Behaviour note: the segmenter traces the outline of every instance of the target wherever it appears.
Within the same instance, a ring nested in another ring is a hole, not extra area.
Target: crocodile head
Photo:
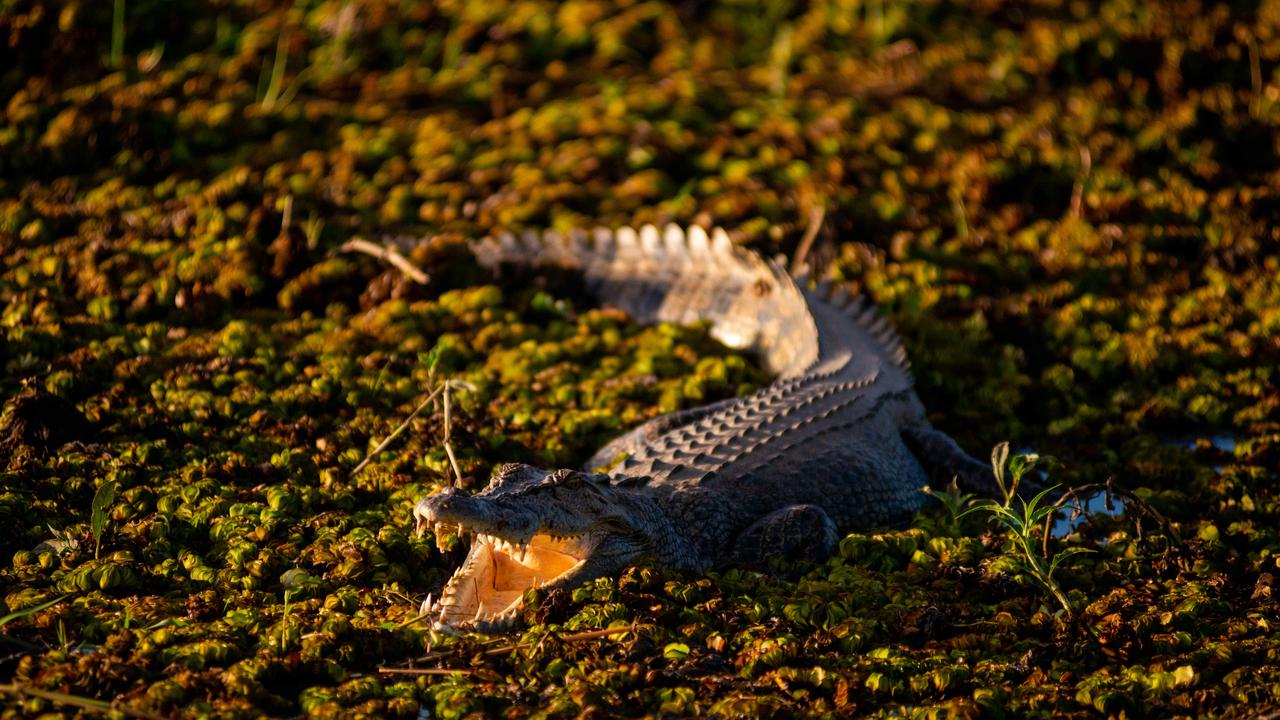
[[[652,498],[631,489],[610,484],[609,477],[570,470],[547,471],[522,464],[502,465],[485,490],[472,496],[448,489],[419,501],[413,509],[419,535],[431,528],[438,539],[451,530],[471,538],[471,546],[465,561],[449,580],[438,600],[425,602],[421,613],[431,619],[434,629],[492,632],[512,627],[520,616],[524,593],[531,588],[569,587],[618,571],[658,550],[664,538],[654,536],[654,529],[663,527],[665,518]]]

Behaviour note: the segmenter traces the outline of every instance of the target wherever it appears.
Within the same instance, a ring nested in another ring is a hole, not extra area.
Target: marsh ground
[[[1242,716],[1280,707],[1280,643],[1274,635],[1280,441],[1277,122],[1280,118],[1280,2],[1112,1],[543,2],[0,0],[0,394],[6,401],[0,480],[0,584],[5,612],[48,606],[1,621],[0,680],[110,702],[147,714],[436,716],[797,715]],[[1064,543],[1096,549],[1058,572],[1078,617],[1070,620],[1019,569],[1012,545],[974,515],[957,524],[939,507],[900,531],[849,535],[836,559],[789,580],[732,572],[706,577],[667,576],[642,568],[533,605],[514,652],[483,655],[480,637],[437,641],[405,622],[458,558],[411,534],[411,501],[448,481],[439,413],[427,413],[357,477],[350,472],[442,376],[475,386],[456,400],[455,444],[468,485],[482,482],[495,462],[578,463],[609,436],[656,414],[747,391],[767,380],[748,361],[711,342],[701,328],[641,328],[551,288],[498,287],[466,258],[463,242],[493,230],[651,222],[718,223],[761,252],[793,252],[819,207],[823,220],[813,253],[890,314],[906,339],[921,396],[937,424],[978,455],[1002,440],[1061,459],[1053,479],[1073,484],[1113,479],[1149,502],[1178,532],[1125,518],[1094,521]],[[424,286],[371,257],[336,250],[352,239],[426,238],[407,255],[432,277]],[[75,706],[9,695],[5,717],[76,712]],[[465,674],[379,675],[427,652],[445,653],[417,666],[465,669]],[[559,637],[614,625],[635,628],[621,637],[572,642]]]

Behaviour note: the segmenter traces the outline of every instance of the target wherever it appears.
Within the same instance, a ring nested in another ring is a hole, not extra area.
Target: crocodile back
[[[556,266],[583,273],[588,288],[602,303],[628,311],[638,322],[710,320],[713,335],[731,347],[753,351],[777,378],[770,386],[649,439],[611,471],[620,480],[645,477],[647,488],[657,493],[682,495],[682,508],[697,508],[701,497],[716,504],[731,496],[732,511],[750,518],[787,504],[819,504],[840,526],[899,518],[919,508],[926,475],[898,436],[898,428],[923,421],[923,410],[914,392],[904,349],[889,323],[869,303],[825,282],[811,285],[806,276],[792,277],[781,266],[733,244],[722,230],[647,227],[562,236],[554,234],[505,235],[480,242],[475,253],[484,265]]]

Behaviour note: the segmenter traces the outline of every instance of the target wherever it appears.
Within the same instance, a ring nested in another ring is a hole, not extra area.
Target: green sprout
[[[954,536],[960,533],[960,522],[967,513],[966,509],[971,501],[976,497],[976,493],[966,493],[960,490],[954,478],[945,492],[939,492],[926,485],[922,490],[939,501],[947,511],[950,519],[948,527]]]
[[[114,0],[112,23],[110,58],[110,65],[115,68],[120,68],[123,64],[123,59],[125,32],[125,0]]]
[[[9,623],[14,621],[23,619],[33,614],[52,607],[70,597],[69,595],[64,595],[51,600],[26,608],[14,611],[0,617],[0,630]]]
[[[108,512],[116,496],[118,488],[116,482],[108,481],[103,483],[98,487],[91,504],[91,529],[95,542],[95,560],[99,557],[102,536],[106,529],[109,519]]]
[[[1062,607],[1067,617],[1074,617],[1074,609],[1066,594],[1054,578],[1054,574],[1063,562],[1074,556],[1093,551],[1087,548],[1075,547],[1065,548],[1050,555],[1045,538],[1037,537],[1037,532],[1047,533],[1048,520],[1058,511],[1058,506],[1046,500],[1060,485],[1054,485],[1042,489],[1029,500],[1017,495],[1017,490],[1027,474],[1039,464],[1047,463],[1052,459],[1034,454],[1020,454],[1009,457],[1008,442],[995,446],[992,455],[992,465],[995,478],[1004,500],[982,499],[969,501],[968,509],[957,511],[966,501],[963,496],[942,500],[944,494],[935,494],[952,512],[953,522],[971,514],[984,512],[989,522],[993,520],[1004,529],[1018,551],[1016,555],[1020,569],[1050,593]]]
[[[284,35],[281,35],[278,39],[273,63],[267,87],[260,102],[261,106],[267,110],[271,110],[279,100],[281,95],[283,78],[287,61],[287,52]]]

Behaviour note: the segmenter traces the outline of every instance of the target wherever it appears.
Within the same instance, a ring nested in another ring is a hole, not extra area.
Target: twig
[[[970,229],[962,193],[957,187],[953,187],[949,193],[954,217],[956,225],[956,233],[958,237],[967,239],[970,233]]]
[[[1085,513],[1083,504],[1086,494],[1090,496],[1100,491],[1104,492],[1107,504],[1109,509],[1114,498],[1120,498],[1124,500],[1136,510],[1158,522],[1165,534],[1171,538],[1177,546],[1182,547],[1184,543],[1171,521],[1149,504],[1127,489],[1115,485],[1111,477],[1104,483],[1094,483],[1071,488],[1064,492],[1052,506],[1060,509],[1069,502],[1075,502],[1073,518]],[[1043,551],[1047,554],[1051,526],[1056,512],[1047,515],[1042,534]],[[1135,524],[1138,534],[1138,539],[1142,538],[1141,519],[1135,519]]]
[[[825,206],[819,205],[810,211],[808,224],[793,258],[791,269],[793,274],[798,274],[802,269],[825,218]]]
[[[292,195],[286,195],[283,200],[282,217],[280,234],[286,233],[290,227],[292,222],[293,200]]]
[[[413,676],[432,675],[450,675],[456,673],[467,675],[474,674],[475,670],[456,668],[402,668],[380,667],[378,669],[379,674],[394,675],[409,675]]]
[[[1071,215],[1076,218],[1082,217],[1082,209],[1084,185],[1091,171],[1092,164],[1090,150],[1084,145],[1079,145],[1079,151],[1081,162],[1081,172],[1073,186],[1070,204]]]
[[[462,474],[451,443],[451,398],[450,391],[452,384],[452,380],[446,380],[444,384],[443,403],[444,426],[443,433],[443,446],[454,473],[457,485],[462,483]]]
[[[557,637],[560,642],[572,642],[588,640],[636,631],[638,625],[634,622],[626,627],[618,627],[587,631]],[[493,656],[509,654],[523,648],[533,647],[536,643],[518,643],[488,649],[481,652],[482,656]],[[451,656],[456,653],[450,651],[436,651],[419,657],[410,662],[426,662]],[[403,670],[413,670],[413,668],[396,668],[380,667],[379,672]],[[435,669],[431,672],[421,674],[437,674],[440,670],[451,671],[446,669]]]
[[[590,631],[586,631],[568,635],[561,636],[557,639],[563,642],[571,642],[594,639],[616,634],[620,634],[634,631],[637,626],[634,621],[630,626],[619,628],[608,628]],[[482,654],[488,656],[508,654],[522,648],[531,647],[534,643],[524,643],[504,646],[484,651]]]
[[[1247,43],[1250,65],[1252,96],[1250,107],[1250,115],[1255,120],[1260,119],[1262,110],[1262,74],[1260,64],[1260,56],[1255,35],[1250,31],[1247,36]]]
[[[429,275],[417,267],[394,247],[375,243],[359,238],[355,238],[343,244],[339,249],[343,252],[359,252],[367,254],[390,263],[400,270],[403,274],[418,284],[425,285],[430,281]]]
[[[372,460],[374,456],[382,451],[409,426],[409,425],[438,395],[442,393],[445,386],[441,385],[431,392],[417,407],[406,420],[389,435],[354,468],[351,473],[352,478],[359,474]]]
[[[106,714],[117,712],[131,717],[142,718],[146,720],[161,720],[161,716],[111,702],[59,692],[43,690],[18,683],[0,685],[0,693],[10,694],[20,698],[27,696],[39,698],[58,704],[66,705],[97,713]]]

